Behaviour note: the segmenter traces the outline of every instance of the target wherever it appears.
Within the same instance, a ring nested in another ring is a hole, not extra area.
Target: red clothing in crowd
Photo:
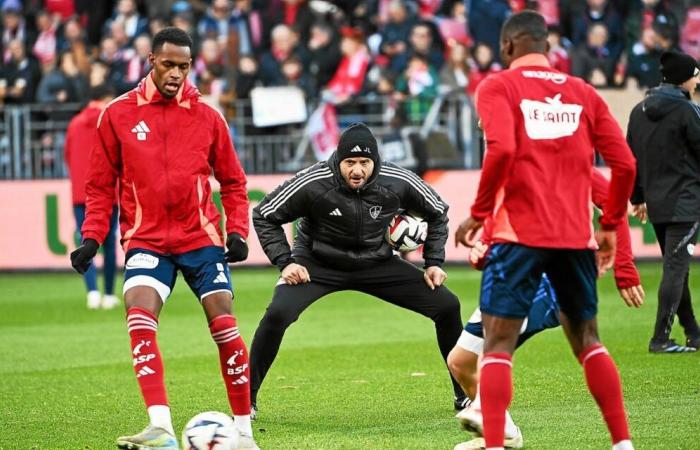
[[[558,49],[553,49],[548,52],[548,59],[551,66],[554,69],[567,74],[571,74],[571,60],[567,51],[563,48],[556,48]]]
[[[626,216],[616,229],[617,243],[614,265],[614,276],[618,289],[624,289],[640,285],[640,277],[634,262],[631,241],[629,224]],[[592,171],[591,183],[592,187],[592,200],[594,205],[602,210],[606,202],[609,189],[609,182],[599,170],[594,168]],[[485,221],[482,235],[479,240],[486,245],[490,245],[492,240],[493,223],[490,218]],[[485,258],[482,259],[473,264],[476,268],[481,269],[485,262]]]
[[[467,87],[467,91],[469,95],[474,95],[480,83],[484,80],[490,75],[502,71],[502,68],[500,64],[494,62],[485,70],[480,69],[474,62],[470,62],[469,67],[469,71],[468,76],[469,82]]]
[[[582,80],[551,69],[544,55],[530,54],[513,61],[510,69],[491,76],[482,82],[476,96],[476,107],[486,138],[486,153],[477,196],[471,210],[471,216],[480,221],[493,216],[493,242],[513,242],[532,247],[578,249],[595,248],[591,224],[591,173],[594,157],[594,148],[600,152],[612,170],[610,188],[600,222],[603,229],[614,230],[626,216],[627,204],[634,183],[635,161],[620,128],[605,103],[593,88]]]
[[[73,205],[84,205],[86,202],[85,185],[88,169],[90,162],[90,152],[96,142],[96,128],[99,116],[104,108],[105,104],[98,101],[92,101],[77,115],[71,121],[67,129],[64,148],[64,155],[71,182]]]
[[[364,47],[362,49],[350,57],[346,56],[342,59],[333,77],[329,82],[327,88],[337,96],[350,96],[358,94],[362,89],[366,72],[370,62],[370,55]]]
[[[226,231],[248,237],[249,217],[246,178],[233,146],[225,120],[220,113],[201,101],[198,90],[186,80],[174,99],[166,99],[159,93],[150,73],[136,88],[111,102],[104,111],[97,124],[97,144],[92,152],[86,187],[87,193],[86,218],[82,228],[83,237],[102,242],[108,232],[113,190],[118,180],[120,188],[120,223],[123,249],[142,248],[166,254],[179,254],[210,245],[223,246],[225,240],[219,227],[220,214],[212,200],[209,179],[212,170],[220,185],[221,198],[226,214]]]

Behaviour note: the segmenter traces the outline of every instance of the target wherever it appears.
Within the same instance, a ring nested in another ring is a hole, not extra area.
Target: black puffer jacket
[[[429,225],[427,238],[423,252],[426,266],[439,265],[444,261],[444,246],[448,236],[447,223],[447,206],[434,190],[413,173],[392,163],[378,163],[368,182],[359,190],[352,190],[341,176],[335,152],[327,162],[320,162],[298,173],[271,192],[253,210],[253,223],[260,242],[269,259],[281,269],[293,261],[292,255],[311,255],[322,262],[337,269],[350,270],[366,268],[392,257],[392,249],[385,240],[385,232],[392,218],[402,210],[409,210],[425,218]],[[301,217],[292,253],[281,225],[292,221]]]
[[[687,91],[673,85],[663,84],[649,91],[645,99],[634,108],[630,116],[627,137],[628,142],[637,160],[637,176],[634,191],[631,198],[633,204],[646,203],[650,222],[655,223],[682,222],[693,222],[700,219],[700,107],[692,102]]]

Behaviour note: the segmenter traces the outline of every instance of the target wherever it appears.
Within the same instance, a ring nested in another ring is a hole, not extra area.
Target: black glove
[[[73,267],[78,273],[83,274],[89,269],[93,259],[97,252],[99,245],[96,240],[88,238],[84,240],[81,246],[80,246],[70,254],[71,263]]]
[[[230,263],[238,262],[243,261],[247,259],[249,250],[246,241],[240,234],[236,233],[229,233],[227,239],[226,246],[228,250],[225,254],[225,260]]]

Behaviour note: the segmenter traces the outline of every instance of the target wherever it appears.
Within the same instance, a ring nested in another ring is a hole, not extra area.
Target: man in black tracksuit
[[[637,160],[637,180],[631,200],[634,207],[634,214],[643,221],[648,217],[654,228],[664,259],[663,274],[659,290],[659,300],[654,334],[649,345],[649,352],[670,353],[694,351],[700,346],[700,330],[694,315],[688,285],[689,265],[697,242],[700,223],[700,108],[691,101],[691,95],[699,80],[700,70],[692,57],[678,52],[665,52],[661,57],[662,85],[649,91],[645,99],[633,109],[630,117],[627,138]],[[678,345],[669,337],[676,313],[687,337],[686,345]]]
[[[455,344],[462,330],[459,301],[455,295],[442,285],[447,275],[440,267],[444,259],[444,247],[447,237],[447,206],[434,190],[413,173],[393,164],[380,162],[376,140],[365,124],[354,124],[342,134],[336,151],[327,162],[320,162],[301,172],[275,189],[254,208],[252,221],[266,255],[281,271],[281,277],[275,289],[273,298],[255,333],[250,353],[252,402],[256,404],[257,393],[278,351],[285,331],[312,302],[330,293],[343,290],[354,290],[370,294],[390,303],[419,313],[434,321],[440,350],[444,359]],[[384,237],[391,219],[403,209],[412,211],[424,218],[429,224],[427,237],[424,246],[425,272],[396,256]],[[282,225],[293,221],[301,217],[293,249],[288,244]],[[465,397],[459,385],[452,379],[455,395],[455,407],[461,407]]]

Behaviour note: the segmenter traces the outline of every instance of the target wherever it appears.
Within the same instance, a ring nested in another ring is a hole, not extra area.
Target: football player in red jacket
[[[477,197],[471,209],[471,216],[460,225],[455,234],[455,243],[473,246],[486,217],[493,220],[492,242],[482,278],[480,302],[485,337],[480,389],[484,424],[483,431],[486,448],[503,449],[505,412],[512,398],[512,357],[522,325],[529,312],[543,273],[547,274],[559,302],[562,326],[574,352],[583,367],[589,390],[598,404],[609,430],[614,450],[632,450],[620,379],[615,363],[598,338],[596,276],[611,267],[616,248],[615,229],[625,217],[635,175],[635,160],[616,121],[598,93],[584,81],[551,68],[547,59],[547,28],[543,16],[531,11],[525,11],[509,17],[501,31],[501,59],[510,69],[490,76],[482,82],[476,93],[476,108],[484,130],[486,151]],[[600,152],[611,169],[610,187],[600,223],[601,229],[593,235],[591,224],[591,173],[595,150]]]
[[[119,448],[177,449],[165,387],[163,362],[156,338],[159,314],[173,287],[178,269],[204,308],[212,337],[219,349],[221,369],[239,437],[239,448],[256,448],[250,423],[250,400],[248,354],[232,312],[232,289],[227,263],[246,260],[249,219],[246,178],[233,146],[226,121],[221,114],[200,100],[200,93],[186,80],[191,64],[192,41],[188,33],[170,26],[153,37],[153,52],[148,58],[153,69],[135,89],[117,98],[106,107],[97,123],[97,143],[92,151],[87,181],[86,218],[82,228],[83,245],[71,254],[72,264],[78,272],[84,272],[107,234],[115,186],[119,186],[121,242],[126,254],[124,292],[134,369],[151,422],[140,434],[117,438]],[[210,175],[212,171],[220,186],[221,197],[226,215],[226,240],[222,235],[219,225],[220,216],[211,198]]]

